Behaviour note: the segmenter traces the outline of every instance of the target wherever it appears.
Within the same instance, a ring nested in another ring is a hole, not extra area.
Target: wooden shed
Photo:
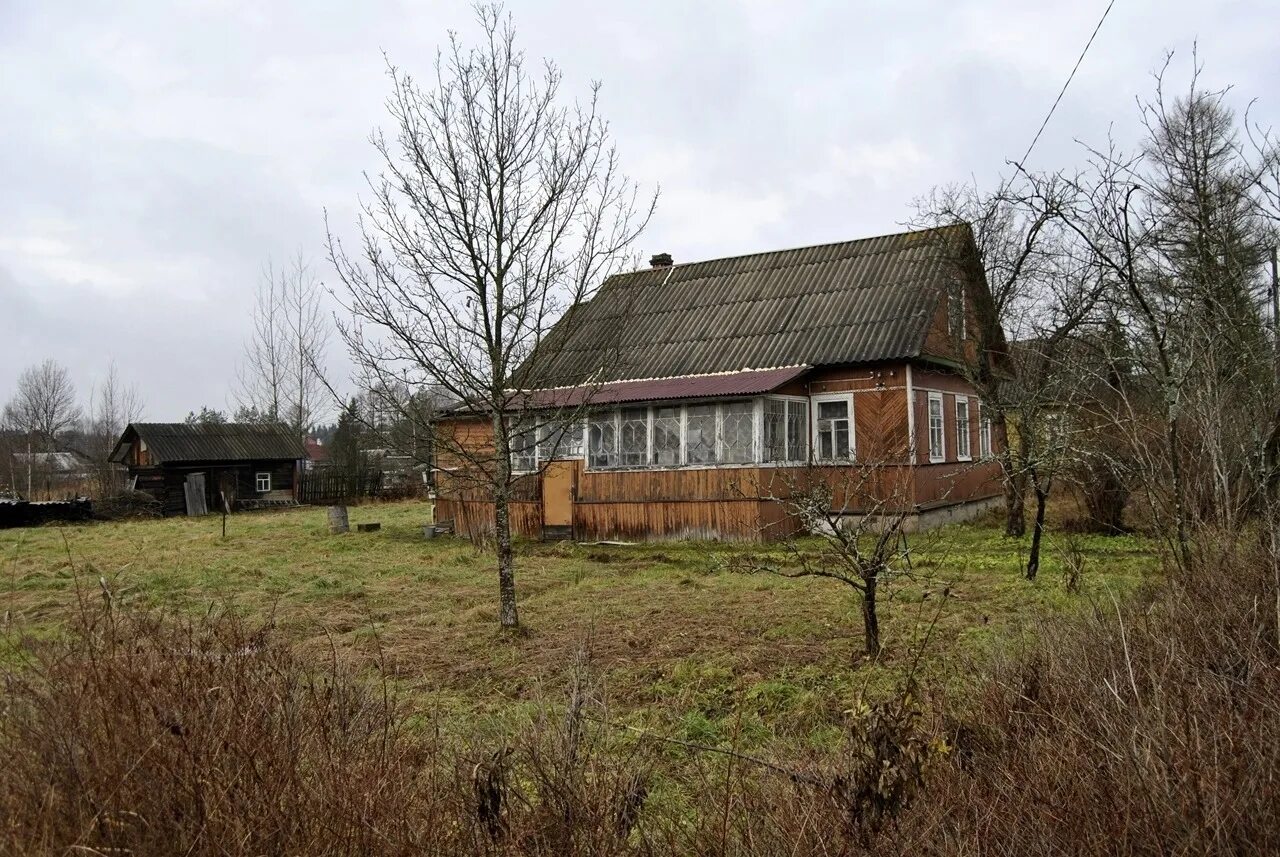
[[[221,509],[224,501],[233,509],[295,504],[299,472],[306,457],[301,438],[283,423],[243,424],[133,423],[127,427],[111,455],[111,461],[126,465],[133,488],[152,494],[160,502],[165,515],[197,515]]]

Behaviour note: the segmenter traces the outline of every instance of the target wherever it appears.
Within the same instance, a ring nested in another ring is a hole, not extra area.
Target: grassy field
[[[861,691],[893,681],[924,646],[920,669],[940,688],[963,689],[992,642],[1033,631],[1046,611],[1085,609],[1131,590],[1158,564],[1138,538],[1081,537],[1087,565],[1080,594],[1065,591],[1057,545],[1051,538],[1040,580],[1033,584],[1019,578],[1020,543],[1003,539],[994,520],[911,537],[915,574],[894,583],[881,620],[887,649],[876,664],[854,658],[862,643],[858,604],[838,582],[737,573],[725,567],[735,551],[768,548],[701,543],[603,546],[521,543],[516,577],[524,635],[507,638],[496,629],[496,578],[491,557],[458,538],[422,539],[427,506],[410,502],[352,508],[352,523],[380,521],[381,532],[328,535],[323,508],[235,515],[223,540],[218,517],[0,531],[0,604],[10,634],[55,633],[79,603],[100,604],[103,583],[115,601],[182,611],[232,609],[268,622],[317,657],[382,658],[401,686],[430,708],[477,723],[520,716],[537,700],[559,691],[575,652],[589,639],[593,661],[615,713],[699,740],[716,740],[728,728],[804,744],[820,744]]]

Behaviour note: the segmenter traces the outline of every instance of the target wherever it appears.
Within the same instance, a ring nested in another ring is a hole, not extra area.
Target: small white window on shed
[[[271,474],[268,472],[260,472],[256,474],[255,481],[256,491],[260,493],[270,492],[272,490],[271,485]]]

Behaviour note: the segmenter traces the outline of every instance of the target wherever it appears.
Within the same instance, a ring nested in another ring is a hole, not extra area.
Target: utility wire
[[[1115,0],[1111,0],[1108,4],[1080,55],[1042,123],[1018,165],[1024,165],[1057,108],[1097,35],[1115,3]]]

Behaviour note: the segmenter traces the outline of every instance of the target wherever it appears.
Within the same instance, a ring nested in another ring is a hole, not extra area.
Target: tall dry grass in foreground
[[[221,615],[184,623],[128,611],[86,608],[66,639],[18,644],[5,670],[0,725],[0,852],[18,854],[938,854],[1280,854],[1280,647],[1276,578],[1265,556],[1230,545],[1199,552],[1194,567],[1148,595],[1121,605],[1105,600],[1083,619],[1047,621],[1038,642],[997,662],[961,711],[924,707],[913,687],[890,699],[853,706],[845,746],[820,757],[761,760],[729,747],[705,748],[609,727],[585,662],[573,665],[569,691],[518,737],[456,742],[404,709],[384,682],[347,674],[339,660],[304,664],[268,632]]]

